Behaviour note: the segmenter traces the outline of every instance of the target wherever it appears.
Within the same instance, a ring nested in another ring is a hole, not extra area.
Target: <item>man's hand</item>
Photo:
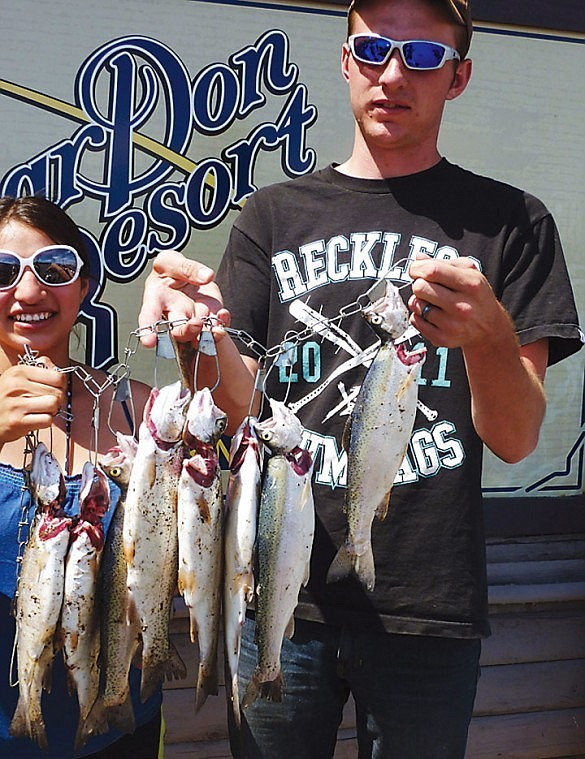
[[[196,261],[185,258],[182,254],[174,251],[161,252],[153,261],[153,270],[146,279],[141,310],[138,319],[139,326],[142,330],[140,339],[144,346],[151,348],[156,345],[157,337],[156,332],[143,329],[163,319],[171,321],[188,321],[172,329],[173,337],[179,342],[193,342],[197,340],[206,319],[211,316],[216,317],[217,321],[212,330],[216,339],[225,334],[221,327],[230,325],[230,314],[223,306],[221,292],[213,281],[214,273],[212,269]]]
[[[463,348],[484,344],[498,337],[498,330],[509,329],[509,317],[497,299],[489,283],[470,258],[465,258],[443,261],[425,257],[417,260],[410,265],[409,272],[413,280],[413,293],[408,304],[411,311],[410,321],[416,329],[434,345],[452,348],[458,347]]]
[[[543,339],[520,347],[512,319],[497,298],[486,278],[468,257],[442,262],[427,257],[415,260],[408,270],[413,279],[413,294],[409,300],[410,321],[432,344],[449,348],[461,348],[471,392],[473,422],[478,435],[493,452],[508,463],[517,462],[529,454],[536,446],[546,406],[543,384],[548,357],[548,340]]]

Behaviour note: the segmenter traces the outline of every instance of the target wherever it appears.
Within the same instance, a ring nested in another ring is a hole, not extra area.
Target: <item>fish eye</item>
[[[227,420],[224,418],[222,418],[218,420],[217,425],[217,430],[219,434],[223,434],[227,426]]]
[[[110,468],[110,476],[114,478],[118,477],[120,476],[122,472],[120,467],[114,467]]]
[[[370,319],[371,323],[375,325],[378,325],[383,323],[383,318],[381,315],[377,314],[373,314]]]

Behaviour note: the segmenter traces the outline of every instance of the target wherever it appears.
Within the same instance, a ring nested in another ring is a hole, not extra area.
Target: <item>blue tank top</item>
[[[57,655],[53,664],[51,693],[43,693],[42,709],[49,743],[49,753],[44,752],[28,739],[15,739],[9,736],[10,723],[18,700],[18,687],[11,687],[10,682],[16,680],[16,672],[11,676],[10,669],[15,631],[15,620],[11,613],[11,602],[16,589],[16,559],[18,547],[18,528],[23,506],[27,506],[28,522],[32,521],[34,509],[28,492],[24,489],[24,479],[22,470],[0,463],[0,757],[68,759],[78,756],[85,756],[96,752],[117,740],[122,734],[113,730],[103,735],[90,738],[80,754],[76,754],[73,748],[78,719],[77,699],[68,694],[65,669],[61,655]],[[143,704],[140,699],[140,671],[133,666],[130,675],[130,688],[137,727],[151,720],[159,711],[162,701],[162,687]],[[65,511],[70,514],[79,514],[79,492],[81,475],[66,476],[67,492]],[[116,483],[109,479],[111,499],[110,507],[103,520],[106,533],[120,496],[120,489]]]

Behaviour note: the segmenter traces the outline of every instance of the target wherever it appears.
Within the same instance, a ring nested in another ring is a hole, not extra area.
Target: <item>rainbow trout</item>
[[[261,487],[262,451],[253,425],[255,421],[252,417],[246,417],[232,438],[230,449],[230,473],[226,495],[224,562],[225,569],[223,603],[223,617],[226,663],[229,676],[226,686],[228,697],[232,704],[234,718],[238,727],[241,723],[238,687],[238,668],[242,627],[244,623],[247,604],[253,600],[254,586],[253,561]]]
[[[98,659],[100,650],[99,591],[98,578],[104,543],[104,532],[102,519],[109,507],[110,495],[108,480],[104,472],[88,460],[83,467],[79,494],[80,508],[79,517],[71,531],[71,538],[65,564],[64,597],[60,620],[59,635],[62,640],[63,654],[67,672],[70,693],[77,693],[79,708],[79,720],[74,747],[78,752],[85,744],[90,736],[102,733],[108,729],[102,701],[98,697],[100,674]]]
[[[344,432],[343,443],[348,455],[348,469],[344,508],[348,521],[347,534],[328,571],[327,582],[339,581],[353,573],[370,592],[375,587],[375,568],[371,540],[371,527],[375,515],[383,521],[387,512],[391,488],[403,460],[413,427],[418,397],[417,376],[426,354],[426,348],[408,352],[404,343],[395,342],[408,328],[408,312],[397,288],[387,279],[384,295],[363,310],[363,315],[381,340],[380,347],[368,369]]]
[[[219,463],[216,445],[227,424],[227,417],[214,403],[208,387],[194,393],[188,410],[184,438],[189,454],[183,461],[178,493],[178,523],[179,547],[178,588],[189,610],[191,640],[199,643],[199,665],[195,704],[196,713],[202,707],[209,693],[218,694],[218,674],[217,651],[221,611],[221,592],[223,576],[223,506]]]
[[[255,426],[259,439],[271,450],[262,487],[258,526],[258,560],[259,572],[256,609],[256,635],[258,647],[258,664],[246,690],[242,706],[247,707],[259,697],[281,702],[284,684],[280,664],[280,655],[283,637],[292,637],[294,630],[294,611],[297,605],[300,587],[308,582],[315,521],[314,506],[311,484],[313,461],[311,454],[300,446],[302,435],[301,423],[291,410],[282,403],[271,400],[272,418]]]
[[[41,706],[42,689],[50,690],[51,669],[55,654],[54,638],[63,602],[65,561],[72,521],[62,509],[66,493],[64,477],[57,461],[42,442],[36,446],[33,456],[30,476],[32,496],[38,507],[30,529],[29,538],[24,552],[16,599],[16,628],[18,667],[19,699],[9,730],[13,737],[27,737],[35,741],[42,750],[49,750]]]
[[[169,640],[169,622],[172,600],[176,588],[178,563],[177,512],[177,490],[183,457],[182,435],[190,394],[178,381],[161,389],[153,388],[145,408],[139,434],[139,442],[127,492],[123,533],[124,553],[127,565],[128,624],[138,623],[141,629],[142,655],[141,697],[144,702],[152,695],[161,679],[186,676],[185,666]]]
[[[101,635],[102,697],[110,727],[114,727],[125,734],[134,732],[135,722],[128,681],[130,666],[140,644],[140,628],[135,616],[129,623],[128,611],[127,569],[123,549],[123,531],[126,495],[138,444],[132,436],[117,433],[118,444],[100,458],[100,465],[106,473],[121,488],[121,494],[108,530],[102,561],[102,602]]]

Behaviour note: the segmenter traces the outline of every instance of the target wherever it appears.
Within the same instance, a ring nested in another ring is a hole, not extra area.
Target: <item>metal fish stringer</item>
[[[221,381],[219,360],[217,353],[217,349],[211,328],[212,324],[209,318],[205,323],[199,337],[198,346],[196,354],[193,376],[193,387],[197,391],[197,377],[199,369],[199,362],[201,354],[215,358],[216,376],[216,382],[209,388],[212,393],[218,386]]]

